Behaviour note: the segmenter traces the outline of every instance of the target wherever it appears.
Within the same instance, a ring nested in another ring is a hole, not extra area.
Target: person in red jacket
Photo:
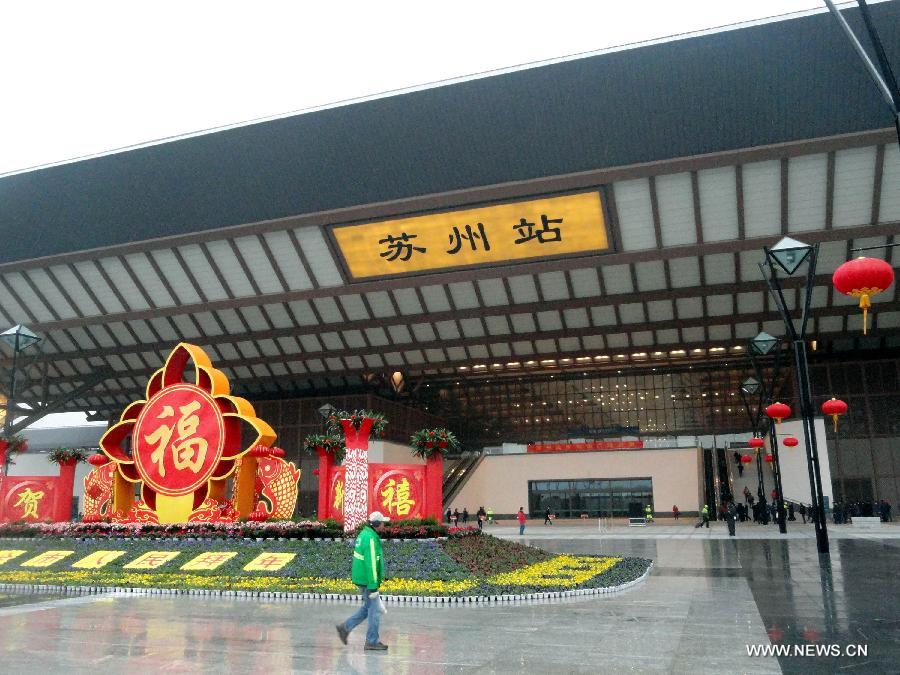
[[[526,522],[526,516],[524,512],[524,507],[520,507],[520,508],[517,514],[517,518],[519,523],[519,534],[523,536]]]

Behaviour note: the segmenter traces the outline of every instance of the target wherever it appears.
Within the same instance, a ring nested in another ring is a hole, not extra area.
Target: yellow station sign
[[[588,192],[375,222],[334,227],[332,233],[354,280],[460,267],[608,250],[607,232],[599,192]]]

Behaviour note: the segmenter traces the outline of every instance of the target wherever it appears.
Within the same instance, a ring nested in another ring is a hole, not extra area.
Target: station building
[[[900,313],[895,286],[875,297],[869,333],[863,337],[857,302],[832,289],[831,273],[859,247],[892,244],[900,231],[900,153],[890,113],[833,18],[817,12],[648,43],[362,100],[0,177],[0,325],[24,324],[44,338],[37,351],[23,360],[16,401],[29,406],[29,418],[63,410],[87,411],[94,420],[115,420],[178,341],[198,343],[279,434],[279,445],[304,468],[300,510],[315,509],[314,459],[303,454],[302,437],[320,430],[319,406],[378,409],[390,418],[383,459],[400,455],[413,430],[446,425],[462,439],[467,456],[447,463],[447,506],[541,511],[547,506],[564,515],[623,515],[637,503],[692,511],[738,484],[731,456],[751,432],[738,389],[751,372],[746,343],[761,331],[780,337],[786,332],[758,268],[764,249],[786,236],[819,246],[809,335],[812,387],[817,404],[834,395],[848,402],[850,411],[837,430],[818,422],[830,472],[825,493],[842,501],[900,498]],[[870,7],[892,63],[900,65],[900,4],[884,3]],[[778,385],[778,397],[797,408],[790,365]],[[790,308],[801,303],[801,279],[785,280]],[[803,502],[804,465],[799,463],[795,492],[786,495]],[[874,252],[897,267],[899,252],[888,247]],[[13,359],[4,352],[0,382],[7,382]],[[863,32],[858,12],[844,11],[852,26]]]

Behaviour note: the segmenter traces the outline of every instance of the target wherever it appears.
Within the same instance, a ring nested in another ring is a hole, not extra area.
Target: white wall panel
[[[669,321],[674,319],[674,315],[673,304],[671,300],[655,300],[647,302],[648,318],[651,321]]]
[[[329,323],[335,323],[342,322],[343,318],[334,298],[330,297],[313,298],[313,303],[322,321]]]
[[[402,288],[393,291],[394,296],[400,310],[401,314],[405,316],[422,313],[423,309],[413,288]]]
[[[695,257],[673,259],[668,261],[670,272],[671,285],[675,288],[681,288],[697,286],[700,284],[699,259]]]
[[[833,227],[838,228],[869,224],[871,220],[872,201],[874,184],[876,148],[872,147],[855,148],[837,151],[835,155],[834,198],[832,219]]]
[[[600,295],[600,287],[596,269],[592,268],[580,268],[569,271],[573,287],[574,294],[576,298],[592,297]]]
[[[655,235],[648,179],[647,178],[618,182],[613,185],[617,215],[620,228],[623,250],[627,251],[652,249],[656,247]]]
[[[743,198],[745,218],[745,237],[752,238],[775,236],[781,232],[781,168],[779,159],[742,165]]]
[[[192,273],[207,299],[214,301],[226,299],[228,295],[199,245],[193,244],[177,248],[185,263]]]
[[[470,318],[466,319],[460,319],[459,323],[464,335],[468,338],[481,337],[485,335],[484,327],[480,319],[474,318]]]
[[[564,300],[569,298],[568,290],[566,284],[565,273],[560,271],[542,273],[538,275],[538,280],[540,284],[542,294],[545,301],[551,301]]]
[[[662,241],[663,246],[686,245],[696,243],[696,225],[693,204],[693,197],[690,174],[686,173],[658,176],[656,182],[657,199],[660,214]]]
[[[698,178],[702,227],[704,241],[738,240],[738,224],[735,167],[721,167],[721,168],[702,170],[698,172]]]
[[[54,273],[64,270],[68,272],[67,281],[57,275],[59,282],[67,291],[73,302],[79,303],[79,308],[73,307],[50,278],[46,270],[39,268],[28,270],[27,275],[61,318],[74,318],[79,312],[93,316],[99,314],[98,308],[88,297],[81,284],[77,282],[71,272],[63,266],[57,266],[53,268]]]
[[[157,273],[156,273],[147,257],[144,253],[125,255],[125,260],[145,289],[155,305],[161,307],[168,307],[176,304],[175,299],[171,296]]]
[[[533,303],[538,301],[538,295],[535,283],[534,277],[530,275],[511,276],[508,280],[514,304]]]
[[[449,311],[451,307],[443,286],[439,285],[428,285],[421,288],[422,296],[429,312],[436,312]]]
[[[827,176],[827,154],[790,157],[788,171],[788,232],[798,232],[822,229],[825,224]]]
[[[647,291],[658,290],[666,288],[665,268],[664,261],[659,261],[635,262],[635,270],[638,286],[638,290],[642,292]]]
[[[85,282],[90,286],[98,300],[103,306],[101,311],[112,313],[116,313],[124,311],[123,307],[93,261],[85,261],[73,264]],[[62,284],[69,283],[64,281],[58,276]]]
[[[634,292],[630,268],[626,263],[622,265],[608,265],[601,268],[606,293],[609,295],[615,294],[630,293]]]
[[[259,239],[255,236],[237,237],[234,241],[258,287],[263,294],[281,293],[284,289],[278,278],[274,268],[277,264],[277,257],[273,251],[274,260],[268,256]]]
[[[136,286],[118,258],[102,258],[96,262],[102,266],[107,275],[116,287],[116,289],[128,304],[128,308],[137,310],[150,308],[143,296]]]
[[[313,285],[287,232],[283,231],[270,232],[263,235],[278,267],[281,271],[290,290],[302,290],[311,289]]]
[[[300,246],[316,280],[320,286],[327,287],[342,285],[340,274],[332,256],[321,233],[317,227],[306,227],[295,230]]]
[[[377,318],[394,317],[396,313],[390,301],[390,297],[386,291],[376,291],[367,293],[365,295],[373,314]]]
[[[457,310],[464,310],[479,307],[479,303],[472,282],[468,281],[452,283],[448,285],[455,306]]]
[[[508,299],[501,279],[486,279],[477,281],[479,291],[485,306],[490,307],[505,305],[510,304]]]
[[[721,253],[719,254],[712,254],[704,256],[704,272],[706,284],[717,284],[734,283],[736,280],[736,275],[734,255],[730,253]]]
[[[900,221],[900,149],[896,143],[888,143],[885,147],[884,161],[879,213],[879,222],[895,222]]]
[[[206,246],[232,293],[236,297],[247,297],[255,294],[249,279],[246,276],[228,242],[224,241],[207,242]]]
[[[619,315],[623,324],[636,323],[643,323],[645,320],[642,303],[624,303],[619,305]]]
[[[563,312],[566,325],[571,329],[575,329],[587,327],[590,323],[586,308],[574,308],[572,309],[567,309]]]
[[[356,294],[337,296],[345,314],[350,321],[367,320],[370,318],[360,295]]]

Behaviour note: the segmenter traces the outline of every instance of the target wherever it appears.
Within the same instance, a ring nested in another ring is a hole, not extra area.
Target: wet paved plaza
[[[352,606],[337,603],[165,596],[32,596],[0,593],[0,662],[9,673],[67,672],[418,673],[494,672],[588,673],[651,672],[708,673],[897,672],[900,661],[900,591],[894,581],[900,556],[900,533],[893,530],[861,537],[837,531],[829,558],[820,563],[813,538],[805,536],[727,539],[715,528],[701,536],[675,528],[603,536],[588,528],[532,528],[525,540],[555,552],[637,555],[652,558],[656,566],[646,582],[617,596],[483,607],[391,607],[382,624],[382,639],[392,647],[387,655],[362,652],[363,629],[355,631],[346,648],[337,639],[333,625],[353,611]],[[747,645],[771,643],[785,645],[866,645],[866,657],[747,657]],[[511,528],[497,527],[492,532],[517,539]]]

